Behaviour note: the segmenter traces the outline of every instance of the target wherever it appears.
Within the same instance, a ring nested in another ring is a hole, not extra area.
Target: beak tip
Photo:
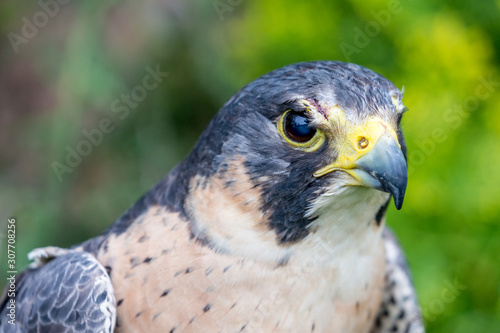
[[[394,202],[397,210],[400,210],[402,208],[403,202],[403,198],[399,198],[393,197],[394,198]]]
[[[390,190],[388,191],[393,197],[396,208],[399,210],[401,209],[403,204],[406,190],[406,178],[404,182],[405,183],[400,184],[400,186],[390,186]]]
[[[386,136],[382,136],[373,149],[366,155],[358,159],[356,163],[358,168],[363,170],[379,182],[380,187],[376,188],[392,195],[397,210],[401,209],[403,204],[408,180],[407,169],[407,163],[399,145],[392,137]]]

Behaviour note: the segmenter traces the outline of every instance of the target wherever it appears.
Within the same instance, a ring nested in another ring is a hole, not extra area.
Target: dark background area
[[[402,120],[409,150],[410,179],[403,211],[389,208],[388,224],[394,229],[407,253],[429,332],[500,332],[500,203],[500,1],[389,1],[381,0],[307,1],[255,1],[230,0],[184,1],[69,1],[65,4],[47,0],[42,2],[4,1],[0,6],[0,285],[4,285],[6,270],[6,228],[8,217],[16,218],[16,257],[18,271],[28,265],[27,254],[33,248],[51,245],[66,247],[99,234],[186,155],[209,120],[230,96],[245,84],[271,70],[294,62],[323,59],[351,61],[375,70],[405,89],[404,102],[410,109]],[[115,129],[89,146],[89,153],[68,170],[55,172],[54,165],[66,165],[67,151],[83,149],[84,133],[99,128],[101,120],[110,118]],[[125,113],[114,112],[117,105],[124,106],[122,94],[139,93],[149,69],[157,68],[169,74]]]

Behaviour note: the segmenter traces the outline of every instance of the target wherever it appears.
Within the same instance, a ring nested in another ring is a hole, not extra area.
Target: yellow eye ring
[[[299,121],[299,126],[305,127],[304,123],[300,124],[301,119],[297,117],[301,114],[292,110],[286,110],[280,117],[277,123],[277,129],[278,131],[285,141],[293,147],[300,150],[308,152],[312,152],[316,150],[321,147],[325,140],[325,136],[324,132],[319,129],[310,127],[314,132],[309,139],[308,135],[310,133],[306,133],[304,137],[298,137],[290,133],[290,128],[286,128],[290,126],[290,116],[295,116]],[[302,141],[303,138],[306,141]]]

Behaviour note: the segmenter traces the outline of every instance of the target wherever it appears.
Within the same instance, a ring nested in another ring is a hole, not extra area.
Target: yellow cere
[[[377,117],[372,117],[363,124],[357,125],[350,122],[346,124],[342,130],[337,133],[336,142],[336,148],[338,152],[338,156],[336,161],[318,170],[314,174],[315,177],[319,177],[336,170],[346,170],[353,169],[357,160],[371,151],[383,134],[388,134],[394,138],[399,145],[396,133],[388,123]]]

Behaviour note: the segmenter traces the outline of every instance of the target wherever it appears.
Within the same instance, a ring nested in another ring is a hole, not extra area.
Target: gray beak
[[[389,193],[393,196],[396,208],[401,209],[403,202],[407,185],[407,163],[401,150],[397,142],[390,135],[383,135],[378,141],[371,151],[358,159],[355,163],[356,169],[352,170],[363,181],[364,185]]]

